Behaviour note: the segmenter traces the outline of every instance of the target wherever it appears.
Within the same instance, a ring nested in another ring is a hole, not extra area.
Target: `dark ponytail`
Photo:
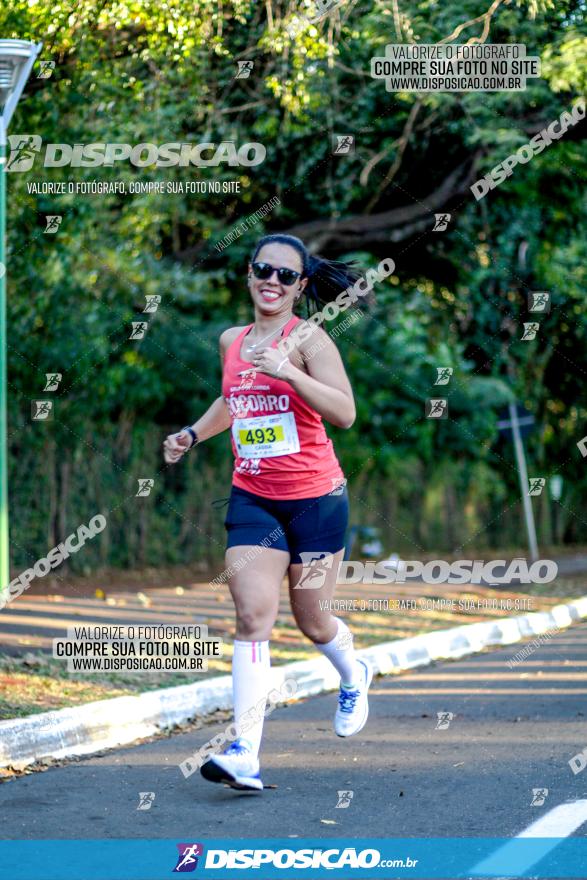
[[[261,238],[257,244],[252,257],[252,262],[256,259],[259,252],[264,245],[275,243],[287,245],[293,248],[300,255],[303,269],[302,273],[308,280],[304,293],[308,315],[320,310],[323,305],[334,300],[339,293],[351,286],[361,276],[357,266],[354,262],[348,263],[341,261],[330,260],[310,254],[302,240],[294,236],[285,234],[271,234]]]

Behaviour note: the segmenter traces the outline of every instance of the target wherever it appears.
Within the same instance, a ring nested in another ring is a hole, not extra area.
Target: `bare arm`
[[[230,428],[231,424],[231,420],[228,408],[223,397],[219,396],[212,404],[204,414],[191,426],[198,436],[199,442],[208,439]]]
[[[337,427],[350,428],[355,421],[356,411],[352,389],[338,350],[327,333],[318,327],[308,340],[297,347],[306,369],[294,365],[289,358],[284,359],[282,354],[276,349],[266,348],[258,353],[262,362],[261,371],[287,381],[308,404],[325,419]]]

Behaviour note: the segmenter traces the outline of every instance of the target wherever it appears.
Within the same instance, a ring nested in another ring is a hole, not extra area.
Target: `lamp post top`
[[[7,55],[27,57],[33,52],[37,54],[43,44],[30,41],[11,39],[0,39],[0,58]]]
[[[23,40],[0,39],[0,148],[5,148],[7,138],[6,133],[12,117],[36,58],[42,48],[42,42],[37,43]]]

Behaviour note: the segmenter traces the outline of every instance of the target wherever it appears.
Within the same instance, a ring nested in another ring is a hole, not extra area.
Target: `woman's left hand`
[[[257,350],[254,357],[253,365],[257,371],[287,381],[287,375],[288,369],[291,365],[287,356],[285,356],[277,349],[270,347]]]

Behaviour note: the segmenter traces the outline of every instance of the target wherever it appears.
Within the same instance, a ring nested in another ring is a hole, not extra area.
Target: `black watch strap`
[[[198,437],[196,433],[191,426],[185,426],[182,430],[187,432],[190,434],[192,441],[191,446],[190,448],[197,444],[199,441]]]

